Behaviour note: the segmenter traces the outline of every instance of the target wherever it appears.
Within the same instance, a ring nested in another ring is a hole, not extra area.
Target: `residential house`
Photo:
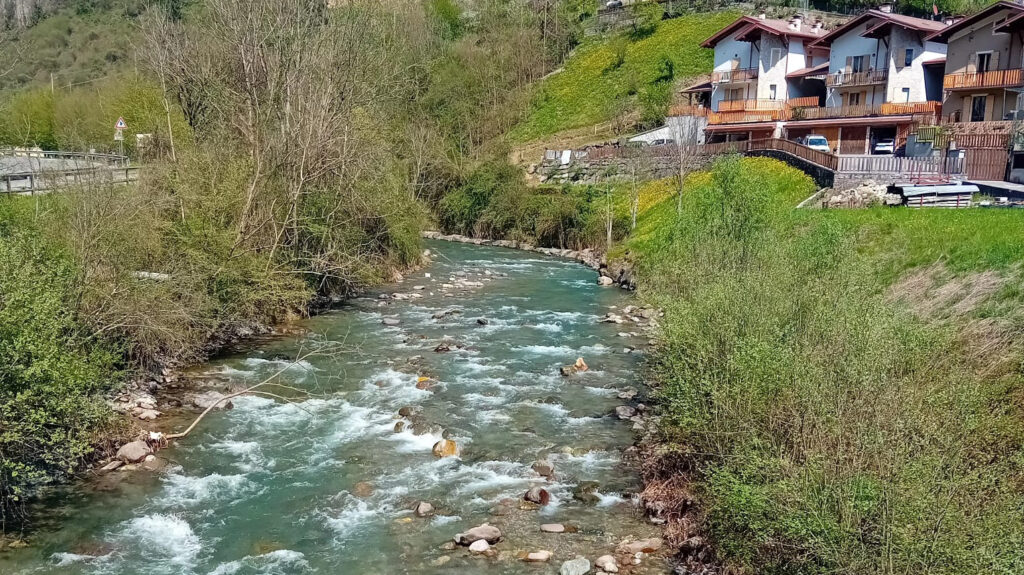
[[[1001,121],[1013,119],[1022,108],[1021,92],[1024,88],[1024,38],[1024,6],[1015,3],[1000,1],[931,35],[929,41],[946,43],[948,53],[945,63],[943,117],[946,122],[954,124]]]
[[[945,23],[895,14],[887,6],[877,10],[868,10],[828,33],[814,43],[811,48],[829,48],[829,63],[824,107],[805,110],[786,124],[786,136],[791,139],[812,133],[825,135],[838,152],[844,154],[870,154],[878,141],[894,140],[897,148],[903,144],[908,134],[920,123],[933,124],[938,121],[941,108],[941,81],[946,45],[930,39],[931,35],[945,28]]]
[[[710,141],[778,136],[781,124],[794,100],[803,101],[805,105],[818,105],[824,87],[820,77],[817,83],[801,72],[812,69],[827,61],[827,51],[809,48],[809,44],[823,36],[821,24],[805,25],[799,16],[790,20],[768,19],[763,16],[740,18],[704,42],[702,46],[714,49],[714,66],[710,82],[692,87],[690,93],[702,93],[712,111],[707,130]]]

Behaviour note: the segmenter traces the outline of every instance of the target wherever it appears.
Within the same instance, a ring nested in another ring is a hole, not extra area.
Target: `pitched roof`
[[[1001,0],[966,18],[952,24],[929,36],[927,39],[931,41],[943,42],[948,41],[949,37],[958,31],[963,30],[983,19],[1001,10],[1009,10],[1019,12],[1024,11],[1024,6],[1009,1]]]
[[[837,38],[845,34],[866,22],[870,23],[863,35],[876,34],[894,25],[900,27],[927,33],[933,33],[945,29],[945,24],[941,22],[881,11],[872,9],[862,13],[839,27],[829,32],[814,43],[816,47],[827,47]],[[871,23],[872,20],[878,21]]]
[[[785,78],[801,78],[817,76],[823,76],[827,75],[829,67],[829,62],[826,61],[816,66],[804,68],[788,73]]]
[[[715,46],[718,42],[732,34],[738,32],[738,36],[744,36],[755,31],[763,31],[775,35],[806,39],[816,39],[822,37],[822,31],[815,32],[812,26],[798,30],[791,28],[789,21],[778,19],[764,19],[747,16],[742,16],[703,42],[701,46],[711,48]]]

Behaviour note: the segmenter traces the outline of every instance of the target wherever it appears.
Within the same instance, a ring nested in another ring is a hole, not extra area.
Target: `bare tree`
[[[674,116],[669,118],[670,125],[677,154],[678,179],[677,204],[677,214],[682,214],[682,200],[686,178],[688,174],[703,165],[704,160],[696,148],[700,140],[703,129],[702,118],[694,116]]]

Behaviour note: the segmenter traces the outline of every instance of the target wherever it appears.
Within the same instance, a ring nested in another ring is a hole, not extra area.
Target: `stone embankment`
[[[614,269],[608,265],[603,254],[592,249],[588,248],[581,250],[541,247],[529,243],[512,240],[495,240],[483,238],[477,238],[456,234],[446,234],[436,231],[423,231],[422,237],[429,239],[486,246],[491,246],[514,249],[569,259],[577,261],[598,272],[599,276],[597,283],[604,286],[617,285],[622,288],[631,290],[636,289],[631,269],[626,264],[619,264]]]

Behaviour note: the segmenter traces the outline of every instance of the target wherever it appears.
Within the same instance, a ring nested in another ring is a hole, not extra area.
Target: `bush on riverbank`
[[[787,192],[778,185],[788,169],[750,170],[746,160],[724,159],[685,199],[683,218],[672,217],[664,206],[651,213],[663,223],[630,247],[640,263],[641,291],[665,309],[662,340],[652,366],[665,416],[663,431],[669,449],[683,452],[694,467],[707,529],[725,561],[750,571],[779,573],[874,572],[962,573],[982,570],[1011,572],[1020,567],[1024,498],[1019,486],[1024,472],[1018,449],[1024,436],[1019,405],[1019,373],[984,379],[965,358],[964,343],[951,328],[927,323],[886,299],[875,251],[860,252],[862,232],[855,223],[827,214],[795,214],[776,199]]]

